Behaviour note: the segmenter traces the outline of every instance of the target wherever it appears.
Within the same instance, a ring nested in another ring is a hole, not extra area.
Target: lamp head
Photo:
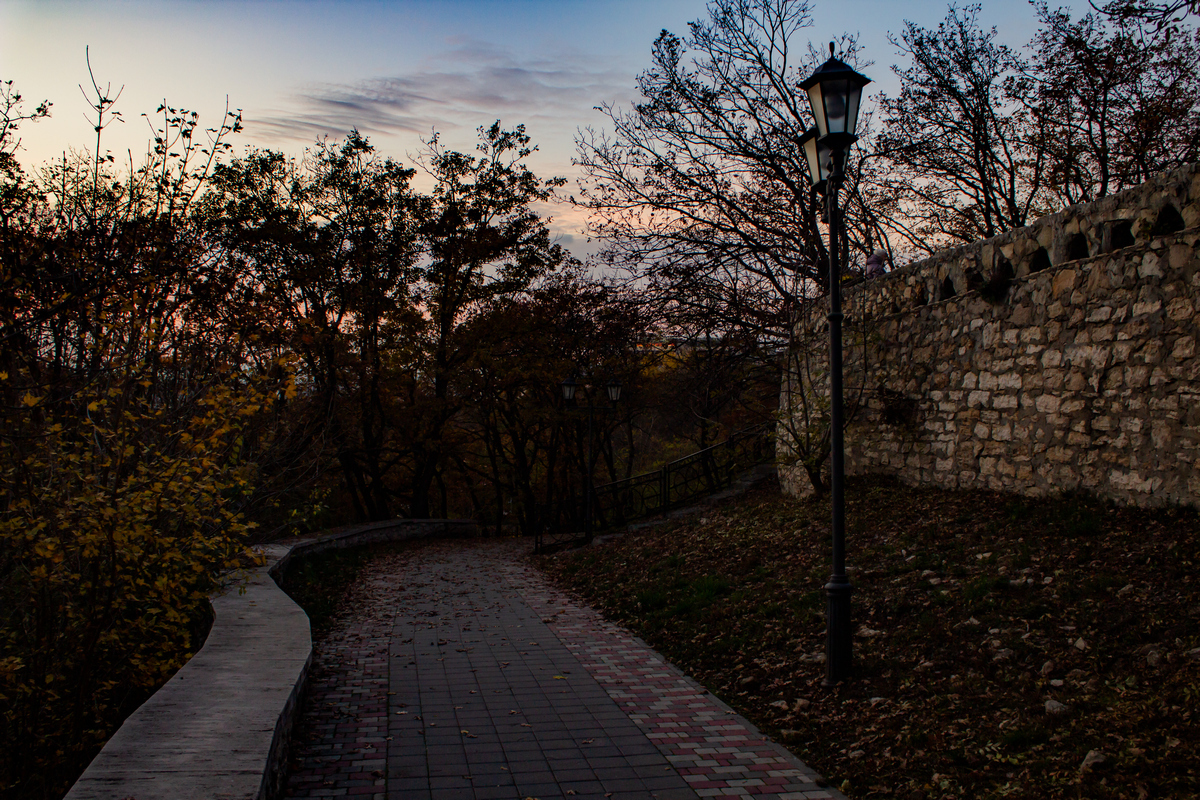
[[[622,388],[622,384],[616,380],[612,380],[606,386],[607,396],[611,403],[616,404],[620,399]]]
[[[799,86],[807,92],[821,140],[827,138],[830,149],[846,149],[856,138],[855,134],[860,107],[862,88],[872,81],[833,56],[833,43],[830,43],[831,57]]]

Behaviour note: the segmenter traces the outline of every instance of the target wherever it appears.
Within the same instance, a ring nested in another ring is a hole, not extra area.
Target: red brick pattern
[[[700,797],[733,798],[751,795],[781,800],[843,798],[840,792],[824,786],[821,777],[780,746],[766,739],[754,726],[685,675],[628,631],[603,619],[594,609],[575,603],[548,584],[542,575],[517,558],[505,564],[506,575],[533,609],[541,614],[551,629],[593,677],[660,749]]]
[[[527,542],[435,542],[372,562],[335,629],[315,645],[309,691],[292,760],[288,797],[357,797],[381,800],[476,800],[568,797],[572,800],[689,800],[696,797],[841,798],[840,793],[818,785],[821,778],[629,633],[557,591],[524,558]]]

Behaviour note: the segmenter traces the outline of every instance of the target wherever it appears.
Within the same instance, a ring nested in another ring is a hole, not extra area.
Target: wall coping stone
[[[1026,226],[1002,232],[992,237],[967,243],[952,244],[925,257],[899,266],[883,275],[844,287],[844,303],[872,316],[895,316],[920,308],[961,299],[975,290],[967,274],[972,271],[977,279],[985,282],[995,275],[1001,263],[1007,262],[1017,282],[1041,273],[1033,270],[1030,261],[1038,250],[1044,250],[1049,260],[1042,272],[1053,273],[1068,265],[1084,267],[1107,260],[1126,250],[1112,241],[1112,226],[1127,222],[1137,243],[1125,246],[1137,249],[1173,237],[1175,233],[1200,226],[1200,163],[1191,163],[1157,175],[1146,182],[1091,202],[1075,204],[1029,222]],[[1167,206],[1173,207],[1184,221],[1182,230],[1163,235],[1151,233],[1155,216]],[[1081,235],[1087,242],[1088,256],[1073,258],[1069,252],[1068,240]],[[822,307],[824,297],[818,297],[808,312],[824,323]],[[939,295],[943,281],[952,282],[956,295],[948,300]]]
[[[259,546],[266,563],[249,572],[244,583],[235,580],[211,598],[215,619],[201,650],[122,724],[66,795],[66,800],[213,800],[273,800],[283,795],[290,744],[311,663],[312,643],[308,617],[278,585],[293,559],[334,549],[433,536],[472,535],[479,533],[475,520],[396,520],[355,526],[338,532]]]

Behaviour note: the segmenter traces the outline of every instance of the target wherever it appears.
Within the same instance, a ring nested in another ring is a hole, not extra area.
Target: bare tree
[[[1189,15],[1200,16],[1200,0],[1170,0],[1166,2],[1152,2],[1152,0],[1112,0],[1099,7],[1093,2],[1089,3],[1092,8],[1105,14],[1115,20],[1134,20],[1150,24],[1159,29],[1182,21]]]
[[[1031,45],[1036,94],[1030,99],[1047,134],[1044,141],[1048,162],[1048,187],[1058,204],[1085,202],[1146,181],[1154,174],[1200,158],[1200,78],[1196,77],[1200,56],[1200,34],[1176,22],[1164,22],[1157,12],[1149,18],[1132,14],[1130,3],[1110,4],[1106,13],[1093,12],[1073,20],[1069,9],[1052,10],[1043,2],[1036,7],[1042,26]]]
[[[686,38],[664,31],[653,45],[652,64],[638,79],[643,101],[628,111],[604,105],[613,133],[581,132],[577,160],[587,176],[577,201],[592,212],[591,230],[607,246],[602,257],[610,265],[624,268],[679,321],[717,316],[727,324],[772,337],[786,337],[788,307],[825,286],[827,257],[818,208],[799,140],[811,123],[808,99],[799,84],[823,58],[819,50],[797,44],[798,33],[812,22],[807,0],[716,0],[708,5],[709,19],[691,23]],[[860,203],[854,174],[848,180],[849,249],[860,251],[883,241],[880,227]],[[859,52],[854,38],[842,37],[840,57],[854,63]]]
[[[882,99],[884,118],[873,148],[880,163],[873,198],[897,235],[911,247],[930,252],[952,242],[965,242],[988,237],[1021,225],[1047,210],[1043,195],[1047,161],[1041,145],[1042,131],[1024,100],[1033,90],[1027,67],[1016,52],[998,41],[996,29],[984,30],[978,24],[979,5],[951,6],[946,19],[932,30],[907,21],[903,32],[891,40],[910,63],[905,67],[892,67],[903,83],[899,96]]]
[[[797,494],[823,494],[830,489],[829,462],[831,447],[828,329],[820,306],[810,305],[800,309],[788,341],[776,428],[778,443],[777,453],[781,479],[792,484]],[[864,406],[868,392],[867,356],[869,347],[879,341],[877,321],[866,315],[848,314],[845,328],[844,375],[846,390],[843,409],[845,425],[849,426]]]

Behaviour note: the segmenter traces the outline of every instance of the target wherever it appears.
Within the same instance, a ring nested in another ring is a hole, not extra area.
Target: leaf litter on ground
[[[603,544],[536,559],[553,580],[629,628],[855,798],[1200,798],[1200,590],[1194,573],[1200,544],[1200,524],[1195,510],[1123,508],[1075,493],[1037,499],[986,491],[940,491],[874,478],[847,482],[847,564],[853,584],[854,677],[831,690],[822,688],[830,526],[828,500],[785,498],[774,484],[685,518],[617,537]]]

